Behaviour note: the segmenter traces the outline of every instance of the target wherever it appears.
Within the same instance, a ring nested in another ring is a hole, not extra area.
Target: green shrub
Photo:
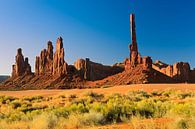
[[[67,97],[64,95],[59,95],[58,98],[62,98],[63,99]]]
[[[69,99],[73,99],[77,98],[76,94],[72,94],[68,96]]]
[[[154,101],[150,100],[143,100],[137,103],[137,107],[136,111],[138,114],[139,115],[146,118],[150,118],[154,116],[155,108]]]
[[[162,96],[160,95],[162,94],[157,91],[152,91],[151,94],[153,96]]]
[[[93,112],[86,113],[81,116],[80,121],[81,119],[81,124],[87,126],[91,126],[104,124],[105,120],[103,115],[101,113],[95,112],[91,111]]]
[[[74,104],[70,105],[69,110],[72,112],[81,113],[85,113],[89,111],[87,107],[83,104],[79,103],[80,104]]]
[[[48,113],[43,113],[43,114],[36,116],[38,117],[33,118],[33,120],[31,126],[32,129],[54,129],[56,127],[58,120],[58,119],[54,114]]]
[[[192,97],[193,96],[192,93],[180,93],[179,95],[178,93],[178,97],[181,99],[184,99],[188,97]]]
[[[16,108],[21,107],[21,103],[18,101],[14,101],[10,103],[12,104],[11,105],[13,109],[18,109]]]
[[[59,107],[61,108],[52,109],[53,114],[54,114],[58,117],[62,117],[67,118],[69,116],[70,112],[68,109],[69,108],[63,107]]]
[[[171,112],[173,112],[175,114],[183,116],[190,117],[195,115],[195,111],[193,109],[195,108],[195,104],[194,106],[193,104],[189,102],[187,103],[183,103],[185,104],[179,103],[175,103],[177,104],[172,105],[172,109]]]
[[[18,98],[15,98],[11,96],[0,96],[0,102],[3,104],[8,104],[13,101],[17,99]]]
[[[93,98],[100,98],[100,99],[104,97],[104,95],[103,94],[99,94],[91,91],[92,92],[89,92],[85,95]]]
[[[179,129],[188,129],[189,127],[189,122],[187,120],[183,119],[182,118],[179,122],[178,120],[177,127]]]
[[[42,101],[44,97],[42,96],[34,96],[30,97],[26,97],[22,99],[30,102],[34,101],[38,102]]]

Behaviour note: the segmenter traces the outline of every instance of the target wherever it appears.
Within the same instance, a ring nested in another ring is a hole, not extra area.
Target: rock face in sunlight
[[[60,36],[57,40],[56,45],[56,52],[54,54],[53,69],[53,75],[61,76],[62,75],[67,74],[67,64],[64,60],[64,54],[65,56],[63,45],[63,40]]]
[[[163,63],[159,61],[157,61],[152,65],[153,69],[154,69],[174,79],[178,82],[191,82],[191,80],[194,80],[192,79],[191,78],[191,72],[189,63],[185,62],[178,62],[172,65],[170,65]]]
[[[79,72],[81,76],[84,80],[93,81],[100,80],[112,75],[122,72],[124,69],[123,67],[115,66],[108,66],[97,63],[90,61],[90,59],[88,58],[84,59],[86,60],[82,59],[78,59],[74,64],[75,67]]]
[[[31,73],[31,67],[28,61],[28,57],[24,59],[21,48],[18,49],[16,57],[16,62],[12,68],[12,77],[3,82],[0,86],[0,89],[53,89],[84,88],[99,87],[103,85],[119,85],[134,84],[157,83],[172,83],[195,82],[195,69],[191,71],[189,63],[183,62],[179,62],[172,65],[167,64],[160,61],[153,62],[151,57],[147,56],[141,56],[138,49],[137,39],[136,32],[135,15],[131,13],[130,18],[131,45],[130,43],[129,47],[130,51],[129,56],[123,63],[117,63],[112,66],[109,66],[98,63],[92,61],[88,58],[84,59],[79,59],[72,65],[68,65],[64,58],[65,54],[64,46],[62,37],[57,38],[56,44],[56,48],[55,53],[53,50],[54,48],[51,41],[48,41],[47,45],[47,49],[43,49],[40,53],[40,55],[36,57],[35,66],[35,73]]]
[[[144,69],[151,69],[152,67],[152,61],[151,57],[147,56],[145,57],[143,57],[143,65]]]
[[[17,51],[17,54],[15,58],[16,63],[12,66],[12,77],[15,77],[24,75],[28,75],[32,74],[31,69],[31,67],[28,61],[28,60],[27,56],[24,60],[24,57],[22,53],[22,49],[20,47]]]
[[[131,44],[129,45],[130,53],[130,57],[125,59],[125,70],[129,70],[134,68],[139,65],[143,65],[144,68],[148,69],[148,68],[150,69],[152,64],[152,60],[151,57],[144,57],[144,60],[141,56],[141,55],[138,50],[138,47],[136,35],[136,31],[135,16],[136,15],[132,14],[130,16],[130,23],[131,39]]]
[[[51,41],[48,41],[47,45],[47,49],[43,49],[41,52],[40,56],[38,56],[36,57],[35,68],[35,75],[47,75],[60,76],[66,74],[67,74],[67,64],[64,59],[64,55],[63,40],[60,36],[57,40],[56,45],[56,51],[53,55],[53,46]]]
[[[53,46],[51,41],[48,41],[47,46],[48,44],[47,49],[43,49],[40,54],[41,55],[36,57],[35,66],[35,74],[38,75],[46,75],[44,74],[51,75],[53,72]]]

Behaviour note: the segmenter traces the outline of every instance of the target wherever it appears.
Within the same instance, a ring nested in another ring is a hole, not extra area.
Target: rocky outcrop
[[[90,61],[90,59],[88,58],[84,59],[86,60],[82,59],[78,59],[74,64],[75,68],[79,71],[81,76],[84,80],[93,81],[100,80],[109,76],[122,72],[124,69],[124,67],[118,66],[117,65],[111,66],[107,66],[97,63]]]
[[[152,69],[152,61],[151,57],[147,56],[143,57],[143,68],[146,69]]]
[[[16,63],[12,66],[12,77],[17,77],[19,76],[32,74],[31,69],[31,67],[28,61],[28,60],[27,56],[24,60],[24,57],[22,53],[22,49],[20,47],[17,51],[17,54],[15,58]]]
[[[135,16],[136,15],[132,14],[131,13],[130,18],[131,32],[131,36],[132,40],[131,38],[132,44],[129,45],[130,53],[130,61],[131,67],[135,67],[138,63],[138,49],[136,37],[136,29],[135,20]]]
[[[136,35],[135,14],[130,14],[131,34],[131,45],[129,45],[130,52],[129,57],[125,59],[124,63],[117,63],[112,66],[108,66],[93,62],[89,58],[83,59],[78,59],[73,65],[69,65],[65,62],[64,58],[65,54],[63,44],[63,40],[60,36],[56,42],[56,50],[54,54],[53,50],[53,46],[51,40],[47,44],[47,49],[43,49],[40,54],[40,55],[36,57],[35,66],[35,74],[32,73],[30,65],[28,62],[28,58],[24,58],[22,53],[22,49],[18,49],[16,57],[16,62],[12,68],[12,77],[3,82],[0,86],[0,90],[1,88],[26,89],[41,89],[45,88],[50,89],[57,88],[77,88],[98,87],[102,85],[120,85],[127,84],[150,83],[164,83],[195,82],[195,70],[190,70],[190,64],[183,62],[179,62],[173,65],[169,65],[159,61],[153,63],[151,57],[147,56],[142,57],[138,50],[138,46],[137,42]]]
[[[53,46],[51,41],[49,41],[48,40],[47,49],[43,49],[41,52],[40,56],[38,56],[36,57],[35,66],[35,75],[52,75],[53,71]]]
[[[195,67],[192,71],[191,69],[190,76],[190,81],[191,83],[195,83]]]
[[[89,58],[84,59],[86,60],[82,59],[78,59],[74,64],[75,68],[79,71],[82,78],[86,80],[93,80],[91,81],[95,80],[94,76],[93,75],[93,66],[92,66]]]
[[[191,80],[190,78],[191,72],[189,63],[183,62],[178,62],[173,65],[169,65],[161,62],[160,61],[156,61],[152,66],[152,68],[170,77],[174,79],[178,82],[192,82],[189,80]]]
[[[142,58],[140,52],[139,54],[138,48],[136,36],[136,31],[135,16],[136,15],[132,14],[130,16],[130,23],[131,39],[131,44],[129,45],[130,53],[130,57],[125,59],[124,63],[125,65],[125,70],[129,70],[134,68],[139,65],[142,65],[145,69],[150,68],[151,68],[152,62],[151,64],[152,60],[151,57],[146,57]]]
[[[189,82],[190,80],[190,65],[188,63],[182,62],[177,62],[179,63],[175,63],[173,66],[173,78],[177,80],[179,82]]]
[[[67,74],[67,64],[64,59],[64,55],[63,40],[60,36],[57,40],[56,45],[56,50],[54,54],[53,51],[53,46],[51,41],[48,41],[47,45],[47,49],[43,49],[41,52],[40,56],[38,56],[36,57],[35,66],[35,75],[46,75],[61,76]]]
[[[57,39],[56,46],[56,52],[54,53],[53,66],[53,75],[56,76],[60,76],[66,74],[67,74],[67,64],[64,59],[65,53],[64,55],[63,41],[62,37],[60,37]]]

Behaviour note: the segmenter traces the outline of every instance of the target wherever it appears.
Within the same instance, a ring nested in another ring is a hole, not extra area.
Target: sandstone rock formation
[[[40,56],[38,56],[36,57],[35,68],[35,74],[38,75],[52,75],[53,71],[53,46],[51,41],[48,41],[47,51],[46,49],[44,49],[42,50]]]
[[[125,69],[122,67],[114,65],[116,66],[107,66],[97,63],[90,61],[90,59],[88,58],[84,59],[86,60],[82,59],[78,59],[74,64],[75,68],[79,71],[81,76],[84,80],[93,81],[100,80],[109,76],[122,72]]]
[[[130,17],[131,31],[131,45],[129,45],[130,52],[129,57],[125,59],[124,63],[117,63],[112,66],[108,66],[98,63],[92,62],[89,58],[83,59],[78,59],[73,65],[69,65],[65,62],[64,58],[65,54],[63,46],[63,40],[60,36],[56,42],[56,50],[54,54],[53,49],[52,41],[48,41],[47,45],[47,49],[43,49],[40,54],[40,55],[36,57],[35,66],[35,74],[32,73],[30,64],[28,62],[28,58],[24,58],[22,54],[22,49],[18,49],[16,57],[16,62],[12,68],[12,77],[3,82],[0,86],[0,89],[12,88],[13,89],[41,89],[45,88],[50,89],[67,88],[77,88],[98,87],[102,85],[122,85],[129,84],[152,83],[176,83],[191,82],[195,83],[195,69],[191,70],[189,64],[184,62],[180,62],[170,65],[164,63],[160,61],[157,61],[153,63],[151,57],[147,56],[142,57],[138,50],[138,46],[136,38],[136,34],[135,15],[131,13]]]
[[[152,61],[151,57],[147,56],[143,57],[143,61],[142,59],[143,63],[143,68],[146,69],[151,69],[152,67]]]
[[[22,53],[22,49],[20,47],[17,51],[17,54],[15,58],[16,63],[12,66],[12,77],[16,77],[19,76],[32,74],[31,69],[31,67],[29,63],[28,64],[28,60],[27,56],[24,60],[24,57]]]
[[[51,41],[48,41],[47,48],[42,50],[40,56],[38,56],[36,57],[35,68],[35,75],[46,75],[61,76],[67,74],[67,64],[64,59],[64,55],[63,40],[60,36],[57,40],[56,45],[56,51],[53,55],[53,46]]]
[[[141,65],[142,64],[144,68],[151,68],[152,62],[151,64],[152,60],[151,57],[144,57],[144,59],[142,59],[142,58],[139,52],[138,53],[138,48],[136,36],[136,31],[135,16],[136,15],[132,14],[130,16],[130,24],[131,28],[130,26],[131,38],[131,44],[129,45],[130,53],[130,58],[126,58],[124,62],[125,64],[125,70],[133,69],[134,68],[138,65]],[[148,63],[150,64],[147,64]]]
[[[189,82],[190,78],[190,65],[187,63],[181,62],[179,62],[173,65],[173,78],[174,78],[179,82]]]
[[[191,72],[189,63],[183,62],[178,62],[172,65],[168,65],[159,61],[156,61],[152,66],[152,68],[170,77],[174,79],[178,82],[190,82],[191,79],[190,78]]]
[[[64,55],[63,41],[62,37],[60,37],[57,39],[56,46],[56,52],[54,53],[53,66],[53,75],[61,76],[62,75],[67,74],[67,64],[64,60],[65,53]]]
[[[138,63],[138,49],[136,37],[136,29],[135,20],[135,16],[136,15],[132,14],[130,16],[131,32],[132,44],[129,45],[130,51],[130,62],[132,67],[135,67]]]

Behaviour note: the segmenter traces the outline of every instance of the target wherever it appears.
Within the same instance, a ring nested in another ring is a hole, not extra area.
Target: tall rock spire
[[[67,74],[67,64],[64,59],[65,54],[64,51],[63,45],[63,41],[62,37],[60,37],[57,39],[56,46],[56,53],[55,51],[54,56],[53,61],[54,59],[53,66],[53,75],[61,76],[62,75]]]
[[[136,28],[135,19],[135,15],[134,14],[130,14],[130,24],[131,38],[131,44],[129,45],[130,51],[130,62],[132,67],[134,67],[139,63],[138,60],[138,56],[139,52],[138,54],[138,48],[136,38]]]
[[[130,25],[131,39],[132,44],[131,45],[131,50],[134,51],[138,51],[137,43],[136,38],[136,28],[135,19],[135,15],[134,14],[130,14]]]

